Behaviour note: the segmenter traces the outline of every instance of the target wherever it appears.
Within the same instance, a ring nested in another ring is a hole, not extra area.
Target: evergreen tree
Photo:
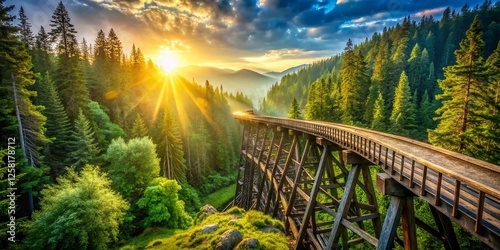
[[[485,160],[492,162],[496,164],[500,164],[500,154],[488,154],[487,152],[500,152],[500,78],[500,41],[497,47],[488,58],[486,62],[489,69],[489,82],[487,92],[488,97],[485,104],[487,111],[483,114],[487,122],[482,124],[483,135],[487,141],[484,145],[484,152],[480,157]]]
[[[374,116],[375,107],[375,103],[377,99],[380,92],[378,88],[378,84],[374,83],[370,85],[369,92],[364,108],[363,120],[366,124],[370,125],[372,123]]]
[[[15,35],[17,29],[11,23],[14,17],[8,14],[15,6],[3,6],[3,0],[0,0],[0,113],[0,125],[2,141],[7,142],[9,138],[16,138],[14,143],[22,149],[16,153],[18,170],[16,170],[16,179],[19,178],[16,184],[21,189],[17,192],[28,196],[19,199],[25,202],[20,203],[20,208],[16,213],[16,219],[32,213],[34,210],[33,190],[39,190],[43,184],[44,178],[44,168],[40,164],[39,151],[44,143],[48,141],[44,134],[45,132],[44,124],[47,118],[41,114],[42,107],[33,104],[32,98],[36,96],[36,92],[29,90],[34,83],[34,73],[30,70],[32,66],[31,58],[27,52],[26,47]]]
[[[297,98],[294,98],[291,104],[291,107],[288,113],[288,118],[299,119],[300,119],[301,115],[300,110],[300,108],[296,99]]]
[[[484,115],[494,110],[487,110],[488,106],[484,102],[488,99],[484,95],[484,90],[488,88],[487,82],[485,74],[487,70],[482,56],[484,44],[482,37],[483,32],[478,18],[477,15],[466,33],[466,38],[460,42],[460,49],[455,51],[457,64],[445,68],[445,80],[439,80],[439,85],[444,93],[436,97],[444,104],[436,111],[438,124],[436,129],[429,131],[429,140],[432,144],[452,150],[478,157],[487,154],[484,147],[492,141],[483,134],[482,124],[485,123]]]
[[[106,44],[107,54],[111,62],[114,66],[118,66],[120,63],[122,51],[122,45],[116,34],[113,29],[111,29],[108,35],[107,43]]]
[[[385,131],[386,129],[386,124],[385,107],[384,100],[381,93],[379,93],[374,105],[373,117],[371,125],[371,129],[379,131]]]
[[[361,53],[355,54],[353,47],[352,41],[349,39],[346,46],[342,66],[340,70],[341,78],[341,88],[342,100],[340,104],[340,107],[342,111],[342,121],[345,123],[362,122],[363,108],[368,92],[369,81],[367,74],[366,64]]]
[[[50,45],[49,37],[45,30],[43,26],[41,26],[39,31],[35,38],[35,41],[33,55],[33,72],[39,72],[43,74],[46,72],[51,70],[52,64],[49,53],[51,48]]]
[[[430,100],[427,90],[426,90],[423,95],[422,100],[419,107],[418,117],[417,122],[418,120],[418,133],[419,139],[426,140],[427,140],[427,130],[430,129],[434,129],[435,125],[433,119],[432,119],[435,111],[433,103]]]
[[[305,115],[305,119],[310,120],[332,121],[334,117],[333,112],[335,109],[334,101],[331,94],[332,92],[332,85],[331,81],[327,81],[326,82],[324,78],[320,78],[311,85],[308,95],[307,99]]]
[[[161,159],[161,175],[169,179],[175,179],[180,181],[185,179],[185,175],[186,169],[182,143],[180,131],[177,122],[174,117],[166,107],[164,113],[163,121],[161,125],[161,131],[159,137],[158,149],[159,155]]]
[[[493,104],[495,108],[494,107],[493,114],[495,115],[500,113],[498,109],[500,108],[500,53],[500,42],[499,40],[498,46],[488,58],[486,62],[490,70],[491,74],[491,84],[490,84],[492,93],[494,93],[493,100]]]
[[[148,130],[146,125],[140,114],[137,114],[137,116],[135,120],[134,121],[132,129],[130,133],[130,138],[144,137],[148,136]]]
[[[60,56],[58,61],[54,79],[58,87],[59,93],[60,93],[66,110],[71,121],[73,121],[77,118],[79,108],[86,111],[88,110],[87,105],[89,101],[89,93],[85,81],[79,57],[67,57],[63,55]]]
[[[68,162],[66,158],[70,152],[70,143],[73,138],[71,136],[71,126],[66,111],[65,111],[53,81],[49,73],[47,71],[41,82],[44,88],[40,91],[41,103],[45,108],[42,113],[48,118],[45,126],[47,130],[46,135],[53,141],[45,146],[45,162],[50,165],[53,177],[61,175]]]
[[[413,134],[415,126],[415,117],[416,109],[413,102],[410,90],[408,78],[404,70],[401,74],[400,80],[395,92],[394,98],[394,102],[392,112],[390,117],[391,127],[391,131],[396,134],[409,137]]]
[[[73,24],[71,24],[71,20],[67,11],[61,0],[57,7],[52,16],[51,23],[52,30],[49,33],[50,38],[51,36],[52,41],[56,43],[57,51],[58,53],[68,57],[70,57],[78,55],[78,44],[76,38],[76,31]]]
[[[88,104],[89,114],[90,114],[89,119],[95,132],[95,137],[97,140],[99,148],[107,148],[112,140],[120,137],[124,137],[125,133],[121,127],[116,124],[111,122],[110,118],[108,115],[98,103],[94,101],[90,101]]]
[[[95,140],[95,133],[92,129],[90,123],[81,109],[77,118],[75,124],[74,130],[72,135],[71,148],[72,151],[68,154],[68,161],[71,165],[76,167],[77,169],[81,169],[84,165],[92,163],[95,161],[99,153],[99,149]]]
[[[18,27],[19,33],[18,31],[19,40],[24,43],[27,49],[31,49],[33,46],[33,34],[31,30],[31,25],[28,21],[28,19],[24,12],[24,9],[21,5],[19,12],[19,17],[18,17],[20,24],[19,22]]]
[[[89,94],[84,79],[83,70],[80,63],[78,44],[76,40],[76,31],[64,6],[61,0],[52,16],[51,25],[52,29],[49,34],[53,41],[57,42],[57,51],[59,55],[55,77],[54,79],[57,85],[70,120],[73,121],[78,117],[78,109],[87,110],[87,105],[89,98]]]

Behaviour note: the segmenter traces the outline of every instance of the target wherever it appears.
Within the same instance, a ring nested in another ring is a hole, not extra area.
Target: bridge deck
[[[245,113],[236,113],[235,118],[239,120],[259,123],[276,126],[302,132],[323,138],[344,148],[355,152],[377,165],[418,196],[426,201],[494,248],[500,246],[500,166],[489,163],[470,157],[443,149],[421,142],[402,137],[346,125],[322,122],[307,121],[273,117],[257,116]]]

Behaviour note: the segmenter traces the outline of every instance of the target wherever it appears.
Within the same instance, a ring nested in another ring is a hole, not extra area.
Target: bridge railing
[[[241,121],[247,121],[279,126],[323,138],[357,153],[381,168],[414,193],[454,220],[469,231],[480,238],[490,246],[500,246],[500,166],[493,164],[417,141],[402,137],[346,125],[339,124],[254,115],[246,113],[234,113],[235,118]]]

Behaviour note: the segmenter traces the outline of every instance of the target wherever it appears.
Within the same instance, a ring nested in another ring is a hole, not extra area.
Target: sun
[[[159,55],[158,55],[156,59],[156,64],[162,68],[165,72],[169,73],[173,71],[174,69],[178,67],[178,59],[174,53],[163,53]]]

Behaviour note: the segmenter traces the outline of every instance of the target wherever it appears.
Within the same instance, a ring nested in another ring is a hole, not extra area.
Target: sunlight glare
[[[157,56],[156,64],[162,68],[165,72],[169,73],[173,71],[174,69],[178,67],[178,60],[175,54],[171,53],[163,53]]]

